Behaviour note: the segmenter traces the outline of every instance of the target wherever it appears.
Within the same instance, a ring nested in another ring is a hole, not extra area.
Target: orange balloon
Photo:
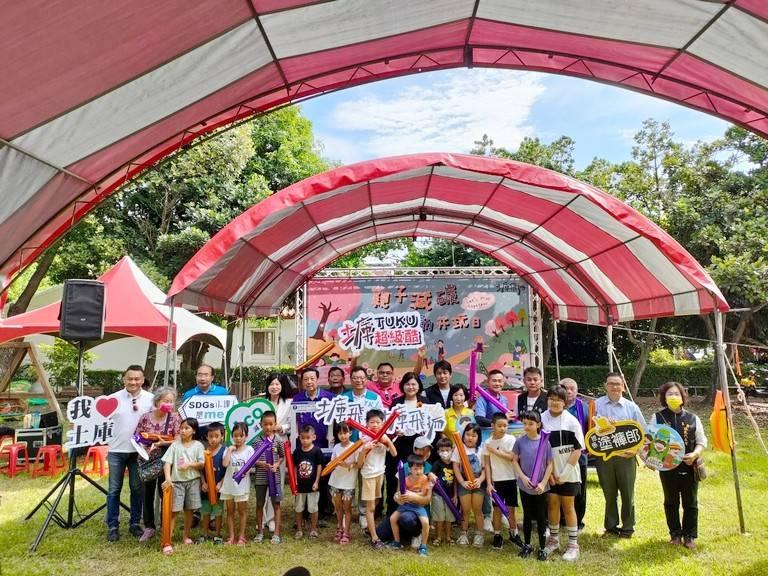
[[[363,440],[358,440],[350,446],[338,456],[330,461],[328,465],[324,467],[321,473],[321,476],[328,476],[338,465],[344,461],[355,452],[364,444]]]
[[[161,523],[162,523],[161,545],[163,548],[171,545],[172,536],[171,533],[171,525],[173,513],[172,511],[173,503],[173,489],[170,487],[164,487],[163,490]]]
[[[211,506],[215,506],[217,504],[218,500],[212,454],[211,454],[210,450],[204,450],[204,470],[206,482],[208,486],[208,498]]]
[[[460,436],[458,432],[453,432],[454,442],[459,455],[466,480],[470,482],[475,482],[475,477],[470,465],[466,451]]]

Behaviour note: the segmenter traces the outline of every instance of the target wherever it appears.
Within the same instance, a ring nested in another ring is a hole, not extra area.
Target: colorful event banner
[[[515,276],[483,276],[471,277],[420,276],[416,277],[318,278],[308,281],[307,300],[307,354],[311,355],[334,342],[320,360],[321,383],[325,383],[328,369],[333,365],[346,366],[353,355],[358,355],[358,365],[365,367],[373,379],[376,366],[381,362],[390,362],[395,368],[397,378],[415,366],[419,348],[423,346],[427,352],[423,372],[427,378],[425,385],[433,382],[432,365],[439,360],[448,360],[454,368],[453,383],[468,383],[469,353],[482,343],[483,354],[477,368],[480,374],[496,368],[505,372],[509,384],[522,383],[522,372],[530,363],[529,286]]]

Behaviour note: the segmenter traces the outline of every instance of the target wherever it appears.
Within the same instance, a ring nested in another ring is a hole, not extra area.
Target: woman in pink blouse
[[[175,389],[168,387],[161,387],[154,392],[153,405],[153,410],[142,415],[136,427],[135,434],[145,433],[171,437],[170,441],[158,441],[152,444],[148,451],[150,458],[161,457],[172,442],[172,438],[178,435],[181,420],[175,409],[177,395]],[[159,479],[154,479],[144,483],[143,517],[145,529],[139,541],[146,542],[156,534],[155,511],[155,497],[157,493],[159,501],[162,497]]]

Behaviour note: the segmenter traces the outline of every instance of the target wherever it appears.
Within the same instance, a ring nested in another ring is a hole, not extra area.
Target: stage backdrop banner
[[[359,353],[358,364],[366,368],[371,378],[375,377],[375,368],[381,362],[390,362],[395,368],[397,378],[414,367],[420,345],[426,348],[426,356],[423,371],[426,386],[433,382],[432,367],[437,360],[448,360],[453,366],[453,383],[468,383],[469,354],[481,342],[483,353],[477,369],[480,374],[497,367],[507,375],[507,382],[513,385],[522,383],[522,372],[530,363],[529,286],[515,277],[421,277],[317,278],[309,281],[307,287],[307,351],[310,356],[332,341],[336,344],[320,360],[321,384],[327,383],[327,370],[335,365],[347,368],[352,354]]]

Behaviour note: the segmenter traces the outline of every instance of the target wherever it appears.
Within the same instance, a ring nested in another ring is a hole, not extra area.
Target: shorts
[[[456,519],[448,507],[444,499],[438,495],[433,495],[430,506],[431,518],[434,522],[448,522],[452,523],[456,521]]]
[[[236,495],[226,493],[222,493],[219,498],[223,501],[233,501],[237,503],[240,502],[247,502],[249,498],[248,493],[242,494],[234,494]]]
[[[362,478],[361,493],[361,500],[366,501],[373,501],[381,497],[384,478],[384,474],[382,474],[377,476],[368,478]]]
[[[254,488],[256,496],[256,501],[257,507],[262,507],[265,503],[268,492],[268,484],[254,484]],[[282,498],[282,491],[280,486],[277,486],[277,493],[275,497],[269,497],[273,504],[281,502]]]
[[[472,490],[468,490],[464,488],[461,484],[457,483],[457,493],[460,499],[463,495],[472,494],[476,494],[480,493],[484,495],[486,494],[485,483],[484,483],[478,488]]]
[[[549,489],[550,493],[557,495],[564,496],[575,496],[579,494],[581,489],[581,482],[566,482],[566,483],[550,485]]]
[[[201,499],[200,513],[202,517],[208,515],[214,517],[218,517],[223,515],[223,505],[220,497],[217,501],[216,505],[211,505],[210,500],[206,498]]]
[[[199,479],[173,482],[173,505],[172,510],[174,513],[186,510],[198,510],[201,506],[201,493]]]
[[[336,488],[332,486],[329,486],[329,492],[332,498],[339,494],[340,494],[343,501],[350,500],[354,499],[355,492],[354,488],[350,489],[346,489]]]
[[[507,506],[516,508],[518,505],[517,485],[516,480],[506,480],[502,481],[493,482],[494,488]]]
[[[306,509],[307,512],[311,514],[317,513],[319,508],[318,506],[320,493],[318,492],[313,492],[311,493],[298,493],[295,497],[295,513],[301,513]]]
[[[429,517],[425,507],[417,505],[410,503],[406,503],[398,506],[397,512],[401,514],[405,512],[412,512],[416,513],[419,517],[423,517],[427,518]]]

